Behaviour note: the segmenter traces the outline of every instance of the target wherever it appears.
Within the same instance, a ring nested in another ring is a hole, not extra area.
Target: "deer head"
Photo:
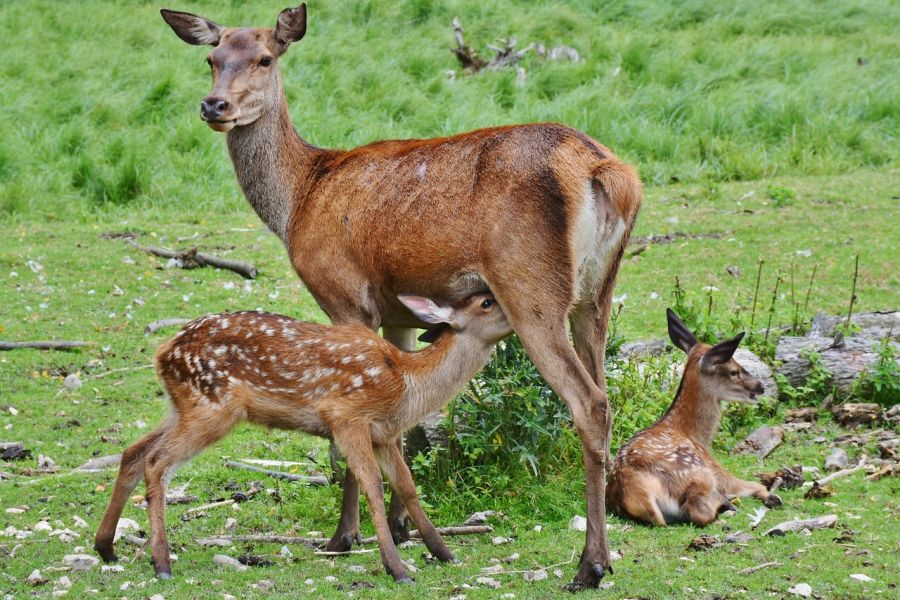
[[[286,52],[290,44],[300,40],[306,32],[307,9],[305,3],[298,7],[285,9],[279,14],[275,28],[225,28],[206,18],[192,14],[164,9],[160,10],[162,17],[182,40],[193,45],[209,45],[214,47],[206,57],[212,72],[212,91],[200,103],[201,118],[213,129],[226,133],[236,126],[249,125],[277,105],[281,96],[281,79],[277,59]]]
[[[482,341],[487,345],[491,346],[511,333],[512,329],[503,311],[491,294],[480,293],[469,296],[451,306],[438,304],[427,298],[409,295],[401,295],[397,298],[418,318],[424,322],[437,325],[445,324],[457,334],[464,335]],[[442,328],[431,330],[429,337],[422,336],[423,341],[433,341],[439,334]]]
[[[671,309],[667,309],[668,329],[672,343],[689,355],[685,369],[685,380],[691,370],[695,370],[701,385],[709,396],[721,402],[756,402],[758,396],[765,392],[762,383],[747,372],[733,357],[744,335],[743,331],[733,338],[719,343],[713,346],[697,341],[694,335]]]

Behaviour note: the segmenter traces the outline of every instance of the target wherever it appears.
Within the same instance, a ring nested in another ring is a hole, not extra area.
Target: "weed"
[[[767,188],[767,194],[775,208],[782,208],[791,204],[796,198],[796,193],[792,190],[788,188],[776,185],[772,185]]]
[[[878,357],[874,365],[864,370],[854,383],[852,394],[856,397],[881,404],[887,407],[900,403],[900,366],[898,366],[898,354],[891,339],[886,337],[878,343],[877,350]]]
[[[775,374],[776,382],[783,402],[792,406],[817,406],[821,401],[834,392],[833,375],[829,368],[824,364],[819,353],[812,351],[802,351],[801,356],[810,362],[809,373],[805,382],[796,387],[792,385],[779,373]]]

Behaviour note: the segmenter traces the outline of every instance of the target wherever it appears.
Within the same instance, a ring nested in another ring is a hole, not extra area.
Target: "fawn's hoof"
[[[612,567],[605,567],[599,563],[590,563],[588,564],[582,563],[578,573],[572,582],[566,585],[564,589],[571,592],[578,592],[584,590],[597,588],[603,578],[607,573],[612,574]]]
[[[353,534],[346,533],[339,536],[335,534],[324,547],[325,550],[331,552],[345,552],[351,550],[354,542],[361,543],[361,538],[358,532]]]
[[[117,562],[118,558],[112,546],[105,546],[95,545],[94,547],[95,551],[99,554],[104,562],[111,563]]]
[[[389,527],[394,543],[399,544],[409,540],[409,519],[403,515],[389,520]]]
[[[394,580],[399,584],[407,585],[415,583],[414,582],[414,580],[407,575],[407,576]]]
[[[775,494],[769,494],[764,503],[766,507],[771,509],[780,507],[784,504],[781,498]]]

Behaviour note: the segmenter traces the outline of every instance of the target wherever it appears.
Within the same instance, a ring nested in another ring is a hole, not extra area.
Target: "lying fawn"
[[[733,497],[755,496],[771,507],[782,504],[780,499],[758,483],[740,480],[729,473],[712,457],[709,447],[720,422],[720,403],[729,401],[752,402],[764,391],[762,384],[732,358],[744,334],[712,346],[699,342],[670,308],[667,312],[669,333],[672,343],[689,355],[675,399],[665,414],[650,428],[638,433],[619,450],[609,476],[606,498],[611,511],[620,516],[659,525],[688,521],[703,527],[714,520],[721,511],[734,508],[730,501]]]
[[[258,312],[243,312],[207,316],[192,322],[156,352],[156,370],[175,407],[169,420],[124,451],[114,492],[95,539],[95,548],[106,562],[117,560],[112,545],[116,527],[126,500],[143,475],[146,482],[153,565],[159,578],[171,578],[171,567],[165,527],[165,487],[178,466],[223,437],[241,420],[284,429],[297,429],[335,441],[360,482],[371,511],[384,566],[395,581],[411,582],[398,554],[386,521],[380,468],[404,504],[430,552],[441,561],[456,561],[418,502],[414,482],[396,442],[403,432],[446,404],[489,359],[494,345],[512,331],[503,312],[491,295],[480,292],[450,306],[441,306],[426,298],[405,295],[398,298],[423,322],[447,324],[434,332],[434,344],[418,352],[403,352],[362,325],[330,326],[302,322],[283,316]]]

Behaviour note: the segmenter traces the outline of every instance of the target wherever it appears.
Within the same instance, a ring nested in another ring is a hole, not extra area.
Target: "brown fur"
[[[741,336],[713,347],[696,341],[674,314],[670,312],[670,333],[674,324],[682,337],[673,334],[675,345],[689,352],[678,392],[668,411],[651,427],[638,433],[618,451],[610,473],[606,494],[607,505],[614,514],[643,522],[662,526],[676,522],[691,522],[698,526],[708,525],[723,510],[732,507],[730,499],[752,495],[769,503],[779,501],[759,483],[739,480],[729,473],[716,461],[709,448],[720,421],[720,401],[754,401],[756,395],[763,392],[762,384],[746,372],[731,356]],[[714,353],[720,354],[716,360],[711,359]]]
[[[105,560],[117,560],[112,544],[117,524],[127,497],[142,477],[146,480],[153,564],[160,577],[172,576],[165,527],[165,487],[177,467],[226,435],[238,423],[245,420],[270,427],[299,430],[331,439],[344,453],[369,502],[386,570],[398,581],[409,581],[392,539],[384,510],[379,465],[418,527],[429,550],[442,561],[455,560],[418,502],[412,477],[396,445],[401,434],[430,412],[442,408],[489,359],[494,343],[512,331],[501,310],[488,295],[476,295],[457,304],[451,321],[430,347],[415,353],[403,352],[362,325],[328,326],[300,322],[283,316],[253,311],[208,316],[188,324],[175,338],[161,346],[156,353],[156,370],[173,403],[173,414],[161,427],[125,450],[112,499],[96,536],[95,547]]]
[[[611,151],[581,132],[553,123],[497,127],[438,139],[381,141],[347,151],[318,149],[301,140],[291,125],[276,60],[287,46],[278,40],[298,41],[291,31],[305,31],[306,5],[284,11],[276,29],[225,29],[213,24],[213,86],[208,103],[227,102],[228,110],[208,122],[213,129],[227,132],[228,147],[241,186],[259,216],[284,242],[293,267],[332,322],[388,327],[399,343],[411,343],[402,329],[422,326],[394,297],[401,292],[448,300],[488,289],[496,296],[539,371],[570,408],[583,443],[587,482],[587,538],[575,584],[595,587],[610,564],[605,528],[604,490],[611,418],[604,379],[603,354],[612,293],[619,262],[641,204],[641,184],[633,169],[620,161]],[[208,43],[209,20],[163,10],[164,19],[190,44]],[[357,535],[358,523],[352,513],[340,523],[336,539]],[[565,323],[571,314],[577,352],[569,341]],[[203,40],[190,37],[194,25],[204,30]],[[355,498],[352,475],[346,493]],[[260,66],[266,57],[276,59],[270,67]]]

